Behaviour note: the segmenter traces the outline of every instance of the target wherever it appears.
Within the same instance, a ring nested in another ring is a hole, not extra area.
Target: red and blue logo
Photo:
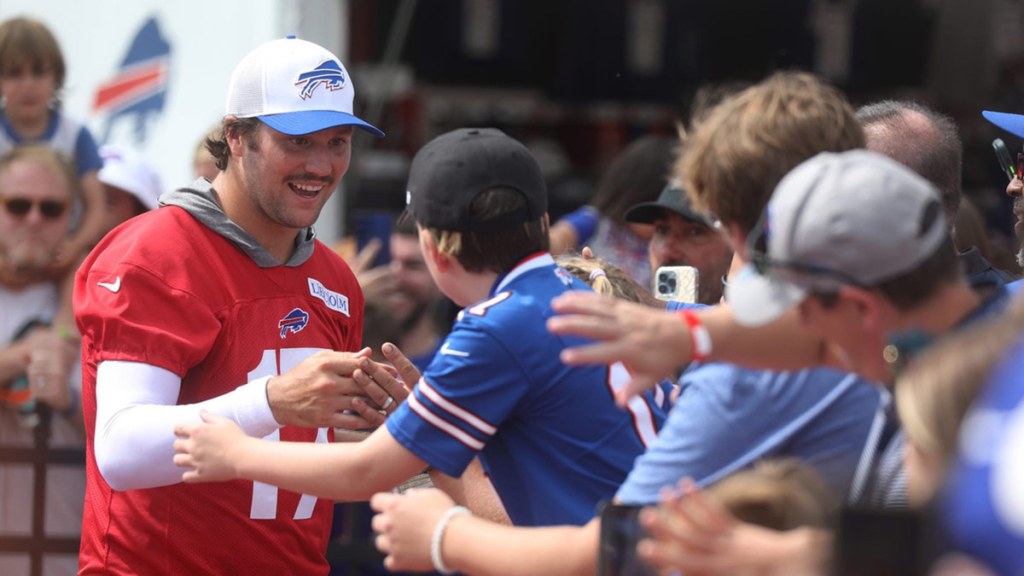
[[[297,333],[304,329],[307,325],[309,320],[309,314],[300,308],[295,308],[279,321],[278,326],[280,329],[280,338],[284,338],[290,333]]]
[[[96,92],[93,104],[93,112],[108,115],[101,142],[109,140],[113,126],[123,120],[133,122],[135,142],[142,143],[146,141],[149,121],[163,113],[168,89],[171,48],[169,41],[163,36],[156,17],[148,19],[132,40],[125,56],[115,75],[102,84]]]
[[[344,89],[345,77],[340,65],[336,60],[327,60],[312,70],[307,72],[301,73],[295,83],[296,86],[300,86],[300,96],[304,101],[312,97],[317,87],[322,84],[326,90],[333,91]]]

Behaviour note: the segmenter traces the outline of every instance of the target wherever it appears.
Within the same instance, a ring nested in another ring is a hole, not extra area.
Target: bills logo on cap
[[[309,314],[300,308],[295,308],[279,321],[278,326],[280,329],[280,338],[284,338],[290,333],[298,333],[306,327],[309,319]]]
[[[295,83],[296,86],[300,86],[300,97],[304,100],[311,98],[316,88],[322,84],[330,91],[340,90],[344,88],[345,81],[345,77],[340,65],[336,60],[327,60],[312,70],[299,74],[298,79]]]

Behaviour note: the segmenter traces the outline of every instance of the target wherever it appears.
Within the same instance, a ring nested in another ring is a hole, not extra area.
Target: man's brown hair
[[[682,154],[675,167],[676,176],[684,182],[695,208],[708,212],[727,225],[736,224],[747,234],[755,226],[777,183],[795,166],[823,151],[839,152],[864,146],[864,134],[849,104],[841,92],[807,73],[781,72],[725,100],[711,111],[685,142]]]
[[[244,138],[247,146],[250,150],[256,150],[258,146],[258,133],[263,123],[256,118],[240,118],[230,117],[225,119],[222,128],[218,130],[212,130],[205,138],[204,143],[207,150],[214,158],[217,168],[222,171],[226,169],[231,153],[227,139],[229,135],[237,135]]]

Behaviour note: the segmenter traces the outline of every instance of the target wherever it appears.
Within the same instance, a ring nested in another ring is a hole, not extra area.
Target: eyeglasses
[[[34,206],[38,206],[40,212],[43,217],[48,220],[57,219],[63,215],[67,207],[67,202],[63,201],[51,200],[34,201],[26,198],[10,197],[0,198],[0,200],[9,215],[20,218],[27,216]]]

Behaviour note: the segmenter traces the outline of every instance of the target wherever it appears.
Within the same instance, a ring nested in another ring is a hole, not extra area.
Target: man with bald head
[[[956,233],[954,227],[962,196],[961,179],[963,147],[957,126],[952,119],[917,102],[908,101],[883,100],[860,107],[856,115],[864,130],[867,148],[890,157],[913,170],[938,188],[946,220],[952,235]],[[994,268],[974,246],[958,254],[968,282],[975,289],[987,293],[1017,279],[1009,272]]]

